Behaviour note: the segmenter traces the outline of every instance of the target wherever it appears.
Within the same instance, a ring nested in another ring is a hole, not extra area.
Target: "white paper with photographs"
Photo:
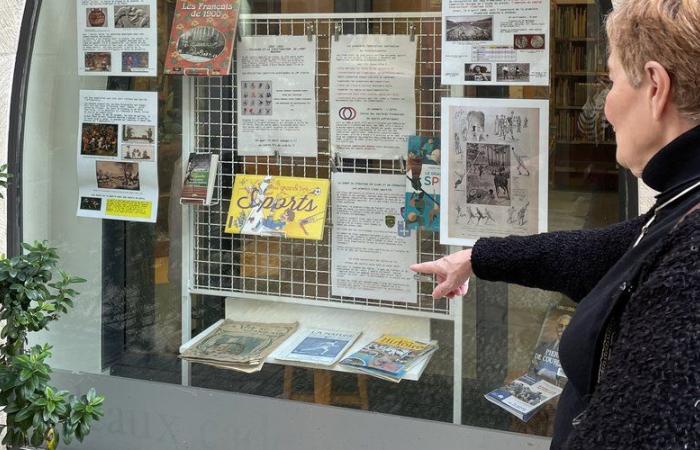
[[[237,76],[239,97],[238,106],[238,154],[243,156],[270,155],[277,153],[284,156],[316,157],[318,150],[317,136],[315,80],[316,72],[316,38],[309,39],[305,36],[257,36],[241,38],[237,45]]]
[[[537,100],[442,98],[442,146],[449,153],[441,159],[441,190],[442,210],[440,243],[447,245],[472,246],[478,238],[492,236],[525,235],[547,231],[548,101]]]
[[[446,85],[532,85],[545,86],[549,84],[549,47],[550,41],[549,24],[550,0],[525,0],[512,2],[500,0],[443,0],[442,5],[443,17],[441,81]]]
[[[330,121],[330,152],[343,158],[394,159],[405,156],[409,136],[416,134],[416,106],[414,85],[415,81],[417,44],[406,35],[341,35],[331,42],[329,117]]]
[[[157,76],[157,21],[156,0],[77,0],[78,75],[117,76]]]
[[[417,233],[406,229],[401,212],[405,203],[405,175],[334,173],[331,182],[333,212],[331,273],[332,295],[412,303],[417,303],[417,281],[408,267],[417,262]]]
[[[155,223],[158,203],[157,145],[158,141],[157,114],[157,92],[108,91],[80,90],[80,96],[77,153],[77,165],[79,194],[77,215],[83,217],[113,219]]]

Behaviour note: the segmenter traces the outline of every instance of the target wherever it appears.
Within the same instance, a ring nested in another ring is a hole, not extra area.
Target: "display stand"
[[[432,299],[433,279],[425,277],[418,278],[418,299],[410,303],[331,295],[331,201],[328,208],[323,241],[232,235],[223,232],[234,174],[276,175],[329,178],[334,170],[357,173],[405,174],[400,154],[395,160],[344,159],[336,163],[330,155],[328,137],[328,92],[330,49],[334,34],[407,34],[417,41],[416,85],[417,134],[440,135],[440,101],[443,96],[462,94],[460,89],[440,85],[440,43],[441,17],[439,13],[303,14],[240,15],[239,28],[243,35],[304,35],[314,29],[317,37],[316,97],[319,141],[317,157],[255,156],[239,156],[236,151],[237,90],[235,77],[183,78],[183,148],[219,154],[221,167],[217,181],[221,202],[208,208],[183,208],[182,227],[183,231],[182,346],[191,346],[192,294],[226,297],[226,317],[237,320],[277,322],[300,321],[300,326],[363,331],[351,352],[384,333],[395,333],[418,339],[430,339],[430,320],[450,321],[454,328],[453,381],[453,421],[461,424],[462,386],[462,299]],[[418,262],[431,261],[457,249],[440,246],[438,233],[418,230]],[[244,274],[242,268],[247,248],[253,248],[274,270],[266,266]],[[276,360],[274,351],[267,359],[269,363],[319,368],[315,366]],[[190,363],[182,362],[182,384],[190,385]],[[415,368],[408,379],[419,379],[424,366]],[[346,370],[336,365],[329,370],[340,371]]]

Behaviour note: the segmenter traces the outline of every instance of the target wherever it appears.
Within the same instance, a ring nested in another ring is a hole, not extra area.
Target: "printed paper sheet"
[[[448,153],[443,159],[441,191],[442,195],[441,244],[471,246],[479,237],[535,234],[546,230],[547,212],[548,100],[534,100],[442,98],[442,137]]]
[[[399,233],[403,228],[401,213],[405,194],[405,175],[335,173],[332,179],[333,210],[332,257],[332,295],[413,303],[417,303],[417,282],[408,267],[417,261],[416,234]]]
[[[405,155],[408,137],[415,134],[416,114],[414,86],[417,44],[406,35],[340,35],[337,41],[333,40],[331,47],[330,82],[330,115],[331,152],[340,154],[341,158],[394,159]]]
[[[106,91],[80,90],[80,97],[77,160],[79,194],[77,215],[83,217],[115,219],[144,222],[156,222],[158,202],[157,137],[157,92]]]
[[[77,0],[78,48],[78,75],[119,76],[157,76],[157,20],[156,0]]]
[[[442,84],[449,85],[540,85],[545,86],[549,84],[549,47],[550,43],[549,24],[550,4],[549,0],[484,0],[476,2],[472,0],[443,0],[442,64]]]
[[[261,37],[243,37],[238,44],[237,52],[238,90],[239,95],[238,108],[238,154],[243,155],[270,155],[276,152],[283,156],[298,156],[315,157],[317,153],[316,97],[315,92],[316,58],[316,37],[310,41],[306,36],[265,36]]]

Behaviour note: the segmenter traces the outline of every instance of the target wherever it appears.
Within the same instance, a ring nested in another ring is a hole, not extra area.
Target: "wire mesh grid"
[[[449,93],[449,88],[440,84],[440,18],[433,16],[400,17],[282,18],[241,18],[239,26],[242,35],[293,35],[316,34],[317,52],[316,93],[317,100],[318,157],[242,156],[237,154],[236,127],[237,93],[235,76],[196,79],[193,83],[194,151],[220,154],[221,166],[217,189],[222,195],[221,202],[210,207],[195,207],[192,233],[193,257],[192,291],[227,296],[253,298],[257,295],[293,301],[297,299],[322,302],[328,306],[356,305],[373,309],[407,311],[449,317],[451,305],[447,299],[433,300],[431,294],[434,286],[432,280],[418,280],[418,302],[398,302],[331,295],[331,201],[328,207],[323,239],[319,241],[225,234],[224,229],[235,174],[279,175],[305,177],[328,178],[332,175],[329,145],[329,67],[331,46],[336,33],[340,31],[345,34],[413,34],[418,46],[415,88],[417,108],[417,133],[423,135],[438,135],[440,130],[440,100]],[[401,161],[382,160],[343,159],[339,171],[346,172],[386,174],[403,174]],[[448,248],[439,244],[439,236],[433,232],[418,231],[418,258],[420,262],[433,260],[444,255]]]

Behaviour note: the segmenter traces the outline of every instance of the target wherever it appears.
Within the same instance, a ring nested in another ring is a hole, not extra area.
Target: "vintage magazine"
[[[440,137],[409,136],[406,181],[406,198],[403,215],[407,229],[422,229],[436,232],[440,232],[440,179],[441,175],[440,162],[441,148]]]
[[[491,392],[485,395],[486,399],[511,413],[523,421],[527,421],[547,402],[555,398],[561,394],[562,388],[552,384],[545,380],[538,377],[534,377],[527,375],[523,375],[510,383]]]
[[[345,331],[316,329],[309,329],[300,331],[297,338],[292,342],[289,349],[276,357],[276,359],[293,361],[330,366],[336,363],[357,339],[361,333]]]
[[[209,153],[204,154],[190,153],[184,178],[181,199],[183,203],[206,205],[211,203],[218,167],[218,155]]]
[[[384,335],[364,346],[361,350],[350,355],[341,361],[342,365],[349,366],[365,373],[396,382],[400,381],[411,367],[423,359],[427,355],[435,351],[438,347],[436,340],[428,343],[418,341],[405,337]]]
[[[440,243],[444,245],[472,246],[480,237],[536,234],[547,230],[548,100],[448,98],[442,98],[442,135],[446,150],[441,168],[441,193],[442,215],[440,223]]]
[[[186,360],[215,366],[248,372],[259,370],[264,362],[265,358],[297,329],[298,323],[272,323],[238,322],[227,319],[221,321],[204,336],[190,347],[181,351],[181,357]]]
[[[202,76],[218,76],[229,75],[231,71],[231,63],[240,5],[240,0],[178,0],[172,26],[170,40],[165,60],[164,73],[171,74]]]
[[[562,387],[566,383],[567,378],[562,369],[559,357],[559,345],[562,334],[568,325],[576,308],[562,305],[555,305],[548,312],[542,326],[529,370],[530,375],[538,376]]]
[[[321,240],[323,236],[329,190],[329,180],[325,179],[256,175],[236,175],[225,229],[226,233]]]

